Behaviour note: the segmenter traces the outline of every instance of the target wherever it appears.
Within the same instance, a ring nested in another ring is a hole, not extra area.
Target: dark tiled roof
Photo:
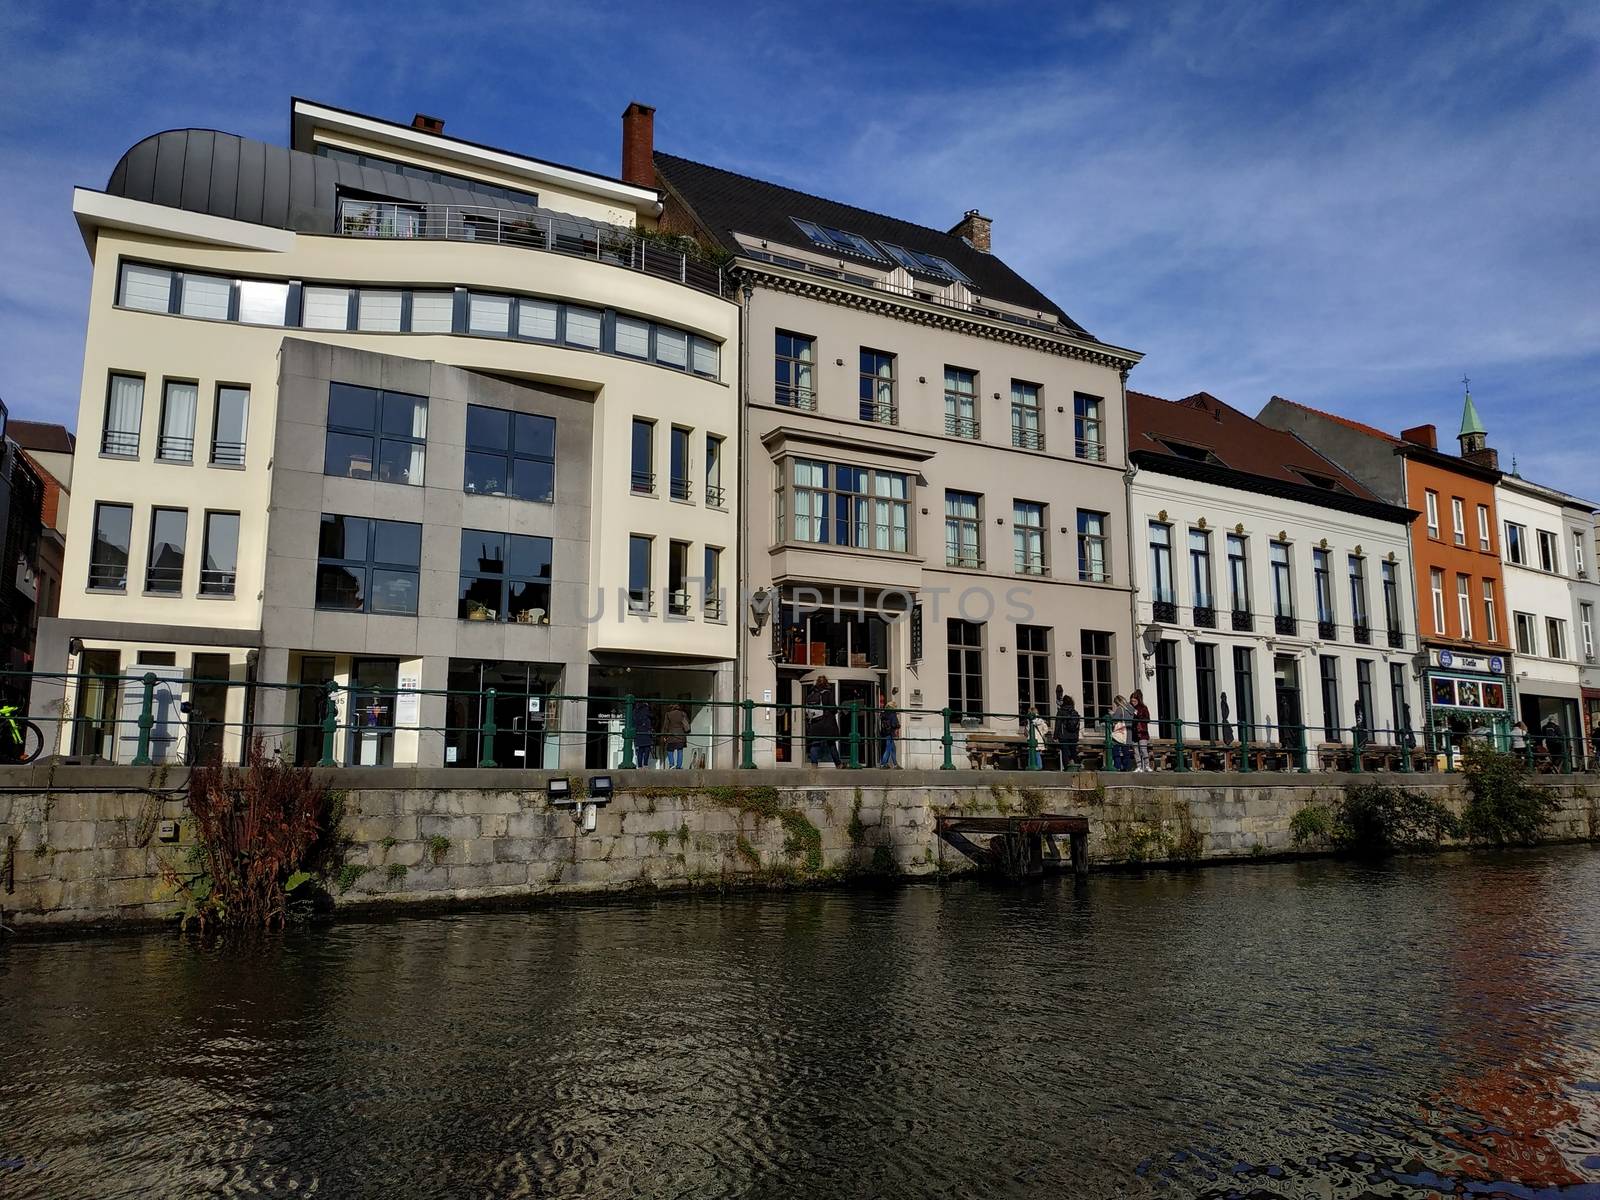
[[[1056,315],[1075,333],[1087,333],[1055,304],[993,254],[978,251],[958,236],[658,151],[653,157],[660,182],[696,216],[702,225],[730,251],[739,249],[732,234],[740,233],[791,246],[811,248],[804,234],[793,224],[793,217],[841,229],[875,241],[885,241],[911,250],[943,257],[968,276],[979,294],[1006,303]]]
[[[1299,409],[1337,423],[1362,434],[1396,445],[1401,444],[1401,439],[1369,425],[1275,395],[1270,399],[1283,405]]]
[[[6,431],[10,438],[23,448],[35,452],[73,454],[76,437],[65,427],[58,424],[12,419],[6,424]]]
[[[1139,465],[1188,476],[1201,474],[1226,485],[1338,508],[1377,512],[1372,506],[1382,506],[1384,516],[1405,519],[1367,487],[1291,433],[1273,429],[1203,391],[1175,402],[1128,390],[1129,453]]]

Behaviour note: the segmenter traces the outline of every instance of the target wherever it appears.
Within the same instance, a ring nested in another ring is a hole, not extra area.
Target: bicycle
[[[0,763],[17,765],[30,763],[39,757],[43,750],[44,738],[40,727],[32,722],[17,717],[18,709],[16,705],[0,705]]]

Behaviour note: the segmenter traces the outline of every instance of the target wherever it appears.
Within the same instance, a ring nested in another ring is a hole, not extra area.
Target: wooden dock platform
[[[1088,818],[1079,816],[1044,814],[1033,816],[966,816],[949,814],[936,816],[936,832],[940,838],[984,869],[996,871],[1010,878],[1023,878],[1041,876],[1048,865],[1060,869],[1069,861],[1074,872],[1081,876],[1088,873]],[[1069,841],[1070,860],[1063,858],[1057,838],[1065,836]]]

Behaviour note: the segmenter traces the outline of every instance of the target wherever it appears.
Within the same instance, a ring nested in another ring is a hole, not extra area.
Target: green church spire
[[[1478,414],[1471,396],[1469,379],[1465,376],[1462,381],[1466,387],[1465,398],[1461,426],[1457,437],[1465,436],[1471,434],[1486,435],[1486,430]]]

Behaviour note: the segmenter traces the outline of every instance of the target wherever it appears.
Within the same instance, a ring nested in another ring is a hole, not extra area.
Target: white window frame
[[[1454,544],[1461,546],[1466,546],[1466,533],[1464,511],[1464,500],[1460,497],[1452,497],[1452,504],[1451,508]]]
[[[1439,568],[1430,568],[1430,577],[1434,627],[1437,634],[1443,635],[1446,631],[1444,596],[1444,571]]]
[[[1549,645],[1549,658],[1563,660],[1568,657],[1566,621],[1560,618],[1548,617],[1546,621],[1546,634]]]
[[[1594,612],[1593,605],[1584,601],[1580,606],[1580,628],[1586,660],[1593,660],[1595,656],[1594,623],[1593,616]]]
[[[1491,643],[1498,643],[1498,627],[1496,602],[1494,592],[1494,583],[1492,579],[1485,578],[1482,582],[1482,586],[1486,623],[1485,632],[1487,641]]]
[[[1478,527],[1480,550],[1484,552],[1492,552],[1492,546],[1488,505],[1477,505]]]
[[[1438,501],[1438,493],[1430,489],[1425,492],[1425,505],[1428,536],[1437,540],[1440,536]]]
[[[1458,616],[1461,624],[1460,635],[1464,640],[1472,640],[1472,624],[1471,579],[1469,575],[1458,573],[1456,579],[1457,584]]]

